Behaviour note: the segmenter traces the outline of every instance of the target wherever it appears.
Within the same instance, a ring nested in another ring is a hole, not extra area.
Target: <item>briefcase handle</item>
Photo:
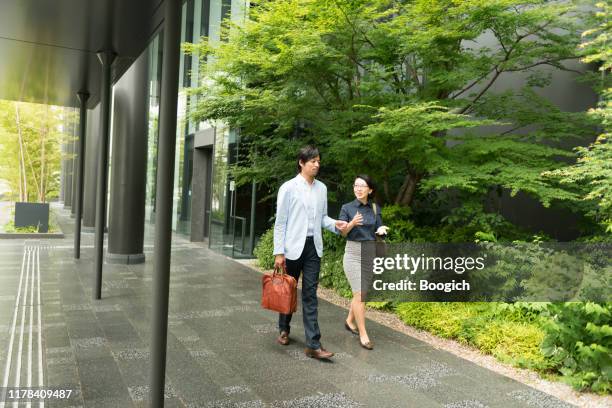
[[[286,268],[280,267],[276,267],[275,265],[274,269],[273,274],[274,275],[278,274],[283,275],[287,273],[285,269]]]

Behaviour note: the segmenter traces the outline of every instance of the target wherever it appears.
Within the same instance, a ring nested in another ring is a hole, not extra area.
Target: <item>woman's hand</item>
[[[355,216],[353,218],[350,223],[351,223],[353,227],[363,225],[363,218],[362,214],[357,211]]]
[[[387,235],[388,229],[388,227],[386,226],[381,226],[377,229],[376,234],[377,235]]]

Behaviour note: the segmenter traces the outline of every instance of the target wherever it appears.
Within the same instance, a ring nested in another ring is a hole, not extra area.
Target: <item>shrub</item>
[[[254,248],[253,253],[256,257],[260,267],[266,270],[274,268],[274,258],[273,251],[274,247],[273,240],[273,228],[271,228],[262,235],[256,247]]]
[[[425,330],[444,338],[453,338],[462,343],[474,346],[486,353],[491,354],[500,360],[519,366],[542,370],[550,368],[551,364],[546,361],[539,348],[545,333],[537,323],[526,321],[511,321],[501,314],[495,303],[463,303],[414,302],[398,304],[396,311],[402,320],[407,324],[417,328]]]
[[[596,392],[607,393],[611,392],[612,366],[612,333],[611,322],[612,303],[598,304],[589,302],[583,303],[573,302],[567,303],[549,304],[548,309],[551,318],[545,325],[546,335],[541,348],[544,355],[552,361],[558,371],[563,375],[565,380],[577,389],[585,389],[589,388]]]
[[[342,262],[343,252],[337,251],[336,252],[326,251],[322,259],[319,281],[322,286],[334,289],[339,294],[344,297],[348,298],[352,297],[352,293],[350,285],[345,275]]]

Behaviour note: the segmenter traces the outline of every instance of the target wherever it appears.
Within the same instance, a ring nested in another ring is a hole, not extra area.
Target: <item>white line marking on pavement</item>
[[[38,322],[38,369],[39,387],[43,388],[43,370],[42,347],[42,335],[41,312],[42,305],[41,301],[40,278],[40,255],[38,250],[37,253],[37,300],[38,310],[37,308]],[[44,403],[42,400],[39,405],[40,408],[44,408]]]
[[[16,325],[18,311],[22,285],[23,279],[24,269],[26,262],[26,254],[29,262],[29,257],[24,248],[20,277],[19,286],[15,303],[15,307],[11,329],[10,336],[7,359],[6,358],[5,372],[3,382],[2,398],[0,401],[0,407],[5,408],[6,390],[8,385],[9,379],[13,347]]]
[[[30,294],[29,309],[30,313],[29,316],[30,326],[29,324],[28,347],[28,359],[27,382],[27,386],[29,389],[32,385],[32,362],[33,342],[32,344],[33,336],[33,320],[34,316],[33,313],[35,305],[34,300],[35,269],[37,259],[33,256],[35,252],[36,254],[37,250],[36,248],[32,250],[32,256],[33,260],[32,265],[32,274]],[[26,404],[26,408],[31,408],[31,403],[29,400]]]
[[[22,313],[20,334],[19,341],[17,357],[17,361],[15,379],[15,388],[18,389],[20,385],[21,368],[22,358],[23,344],[23,340],[25,320],[25,316],[26,306],[28,294],[28,289],[30,273],[30,256],[32,251],[28,250],[28,257],[26,279],[24,294],[24,299],[22,305]],[[13,407],[18,408],[18,403],[16,400],[13,404]]]

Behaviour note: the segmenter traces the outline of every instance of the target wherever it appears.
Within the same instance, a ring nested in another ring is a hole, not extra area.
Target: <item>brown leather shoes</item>
[[[281,332],[277,339],[277,342],[282,345],[288,345],[290,341],[289,338],[289,333],[286,331],[281,331]]]
[[[333,352],[330,352],[321,347],[322,348],[320,348],[316,350],[309,348],[305,348],[305,355],[312,358],[319,359],[327,359],[331,358],[334,354]]]

